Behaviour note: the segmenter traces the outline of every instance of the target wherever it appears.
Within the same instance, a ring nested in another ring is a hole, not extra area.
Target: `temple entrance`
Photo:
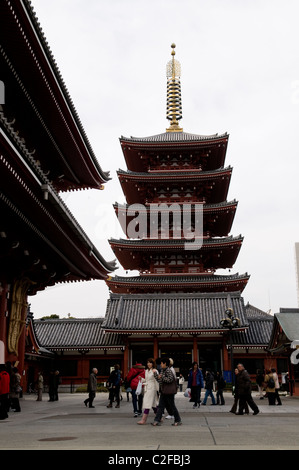
[[[173,359],[174,363],[174,367],[177,373],[177,377],[181,373],[182,373],[186,381],[188,376],[189,370],[192,365],[192,346],[190,345],[183,346],[179,345],[174,348],[174,344],[167,346],[164,345],[160,347],[161,353],[161,357],[169,357]],[[144,343],[144,345],[132,345],[132,365],[136,364],[136,362],[142,363],[145,367],[148,358],[153,357],[153,345]]]
[[[192,365],[192,348],[189,346],[182,348],[174,348],[172,344],[168,347],[161,347],[161,358],[165,357],[172,358],[174,362],[173,366],[176,372],[177,377],[181,373],[186,380],[187,380],[190,369]]]
[[[199,342],[198,347],[198,364],[204,373],[208,367],[214,373],[221,370],[221,345],[210,345],[212,344],[205,345],[201,345]]]
[[[132,346],[132,366],[137,363],[141,363],[142,364],[146,367],[148,358],[151,358],[158,359],[153,357],[153,346],[152,344],[148,345],[144,342],[144,346]]]
[[[171,357],[174,361],[174,367],[177,373],[177,374],[182,373],[186,381],[193,361],[192,349],[193,348],[189,346],[181,347],[180,350],[178,345],[175,349],[173,346],[169,346],[166,350],[166,347],[161,348],[161,357]],[[206,370],[208,368],[210,368],[214,374],[217,370],[221,370],[221,349],[220,345],[207,345],[201,346],[199,343],[198,348],[198,364],[204,374]]]
[[[185,345],[180,345],[170,344],[168,345],[160,345],[159,349],[160,349],[161,358],[166,357],[172,358],[174,362],[174,367],[178,376],[181,372],[186,381],[187,380],[190,368],[192,367],[193,357],[191,344]],[[199,366],[205,374],[206,369],[210,368],[215,374],[217,370],[221,370],[221,345],[215,344],[202,344],[198,343],[198,360]],[[145,367],[148,358],[153,356],[153,345],[144,343],[144,345],[132,345],[132,366],[137,362],[142,363]]]

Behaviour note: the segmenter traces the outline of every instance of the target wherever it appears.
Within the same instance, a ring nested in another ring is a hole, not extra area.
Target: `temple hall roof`
[[[120,336],[112,333],[106,333],[102,328],[103,318],[88,318],[86,319],[62,319],[52,320],[48,319],[42,320],[34,320],[33,323],[36,337],[39,345],[50,350],[75,349],[120,349],[122,346]]]
[[[274,317],[248,304],[244,306],[243,298],[237,293],[235,294],[204,294],[191,295],[185,294],[165,295],[161,294],[143,295],[127,295],[112,294],[108,303],[106,317],[102,318],[32,320],[34,333],[41,350],[45,348],[49,351],[62,350],[107,349],[120,349],[124,346],[121,333],[127,333],[128,328],[130,334],[139,333],[149,334],[154,333],[165,334],[178,333],[194,334],[203,332],[218,334],[226,332],[220,325],[220,321],[224,316],[224,312],[228,305],[232,307],[236,316],[241,319],[242,331],[233,333],[233,344],[238,347],[264,347],[268,345],[272,330]]]
[[[229,307],[233,308],[235,314],[240,320],[242,330],[246,329],[247,321],[243,299],[239,293],[229,294],[224,293],[210,294],[179,294],[148,294],[144,295],[134,294],[127,295],[111,294],[108,302],[105,320],[103,324],[103,329],[107,331],[120,333],[125,332],[138,333],[143,332],[164,334],[174,332],[183,333],[212,332],[220,334],[226,332],[219,323],[225,314],[225,310]]]

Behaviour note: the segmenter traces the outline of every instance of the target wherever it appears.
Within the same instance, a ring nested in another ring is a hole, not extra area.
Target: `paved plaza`
[[[150,424],[154,419],[151,411],[147,425],[137,425],[138,418],[133,417],[132,401],[128,402],[125,392],[119,409],[107,408],[108,394],[98,393],[94,402],[95,408],[89,409],[84,406],[83,401],[88,394],[75,394],[60,393],[58,402],[48,402],[48,394],[43,394],[43,401],[37,403],[35,395],[26,395],[20,400],[22,412],[18,413],[10,411],[9,418],[0,422],[0,450],[105,450],[111,452],[112,457],[119,450],[154,451],[221,450],[299,450],[299,399],[294,397],[282,397],[282,406],[269,406],[267,399],[261,400],[252,394],[261,412],[254,417],[251,410],[250,415],[237,416],[229,412],[233,399],[230,393],[225,394],[225,406],[208,405],[195,409],[181,391],[176,396],[176,403],[184,425],[177,427],[171,426],[173,420],[165,419],[161,427],[154,427]]]

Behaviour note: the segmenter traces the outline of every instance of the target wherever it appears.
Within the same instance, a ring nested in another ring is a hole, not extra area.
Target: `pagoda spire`
[[[182,117],[181,85],[180,83],[181,67],[180,62],[174,59],[175,54],[175,50],[176,45],[173,43],[171,46],[172,50],[171,54],[173,58],[167,64],[166,68],[167,82],[167,106],[166,115],[167,119],[171,121],[170,127],[165,130],[168,132],[181,132],[184,130],[179,127],[179,121]]]

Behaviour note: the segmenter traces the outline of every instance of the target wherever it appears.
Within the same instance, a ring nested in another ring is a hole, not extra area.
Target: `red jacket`
[[[8,394],[10,390],[10,378],[9,374],[5,371],[1,371],[0,374],[0,395]]]
[[[130,370],[127,376],[127,381],[130,381],[131,379],[130,386],[132,390],[136,390],[139,380],[139,376],[142,376],[140,377],[145,378],[145,368],[143,365],[139,364],[135,364]],[[132,376],[134,378],[131,380]]]

